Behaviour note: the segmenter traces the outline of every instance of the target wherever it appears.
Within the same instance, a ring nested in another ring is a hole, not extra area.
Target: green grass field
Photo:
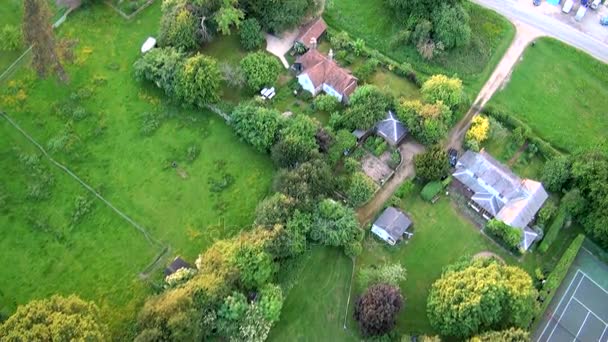
[[[289,292],[282,311],[280,320],[273,328],[269,337],[268,341],[356,341],[352,331],[343,329],[346,305],[352,270],[352,262],[340,249],[327,247],[316,246],[303,257],[302,265],[298,268],[294,286]]]
[[[215,241],[237,233],[251,223],[257,203],[267,194],[274,170],[270,159],[239,140],[230,128],[214,113],[183,108],[167,100],[154,86],[137,82],[133,77],[132,66],[146,37],[156,34],[161,6],[157,3],[129,23],[102,4],[74,12],[58,31],[59,36],[78,39],[74,63],[66,66],[71,80],[66,86],[54,79],[38,80],[28,68],[22,68],[0,90],[0,107],[52,153],[55,158],[69,167],[111,202],[149,230],[152,236],[171,249],[169,256],[180,255],[193,262],[199,253]],[[20,240],[19,248],[4,248],[0,260],[19,260],[9,278],[2,278],[3,304],[9,311],[33,298],[57,292],[75,292],[99,303],[115,303],[116,316],[110,317],[114,326],[120,321],[132,321],[143,296],[136,289],[144,283],[137,280],[137,274],[159,251],[140,248],[142,237],[98,201],[90,218],[80,224],[95,233],[70,237],[74,242],[56,250],[48,249],[49,263],[39,251],[42,242],[35,239],[23,241],[21,233],[30,229],[24,220],[14,220],[14,229],[2,233],[0,244],[10,247]],[[75,196],[86,192],[64,176],[40,212],[34,212],[36,218],[44,219],[45,213],[56,208],[62,212],[73,205]],[[9,152],[17,144],[26,145],[3,121],[2,149]],[[24,180],[15,180],[6,189],[9,198],[23,198],[26,190]],[[36,203],[10,202],[10,212],[24,213]],[[79,108],[80,116],[61,114],[60,104]],[[144,117],[158,127],[156,131],[143,135]],[[110,288],[108,284],[118,281],[118,276],[130,282],[129,286]],[[56,273],[51,261],[63,263],[56,269],[76,272]],[[3,156],[3,165],[15,158],[6,152]],[[113,257],[97,261],[99,252]],[[78,272],[89,263],[92,272]],[[137,301],[127,302],[130,290]],[[64,284],[58,277],[71,277]],[[58,218],[55,226],[65,226]],[[28,273],[28,277],[16,277],[20,273]],[[44,275],[50,271],[57,279]],[[38,291],[26,291],[36,285]],[[123,305],[129,312],[118,310]],[[32,264],[41,269],[31,270]]]
[[[354,38],[361,38],[371,47],[398,61],[411,63],[417,71],[427,75],[442,73],[450,76],[457,74],[465,84],[467,93],[472,97],[476,96],[479,91],[508,47],[514,36],[514,28],[508,21],[494,12],[470,3],[465,4],[471,19],[472,37],[471,46],[450,51],[432,61],[426,61],[421,57],[413,46],[406,45],[397,47],[391,45],[392,37],[402,29],[393,15],[384,5],[384,0],[333,0],[324,13],[324,17],[330,26],[340,30],[346,31]]]
[[[606,135],[608,128],[608,65],[601,63],[583,52],[552,39],[543,38],[538,40],[535,46],[527,49],[523,56],[523,60],[516,68],[506,88],[495,94],[491,101],[491,105],[514,115],[528,124],[535,133],[558,148],[571,152],[579,148],[590,146]]]

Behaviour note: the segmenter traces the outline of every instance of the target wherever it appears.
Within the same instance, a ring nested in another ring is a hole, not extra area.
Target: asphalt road
[[[555,38],[586,52],[604,62],[608,64],[608,45],[595,38],[588,35],[565,23],[539,12],[531,11],[528,7],[524,6],[513,0],[471,0],[480,5],[494,10],[512,20],[520,21],[538,29],[547,35]]]

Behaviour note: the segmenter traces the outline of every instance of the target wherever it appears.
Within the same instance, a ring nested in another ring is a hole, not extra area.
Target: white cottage
[[[313,48],[301,56],[299,56],[293,66],[293,68],[298,74],[298,81],[302,88],[315,96],[322,91],[336,98],[343,103],[348,103],[349,96],[353,93],[357,86],[357,78],[352,75],[349,70],[340,67],[333,59],[331,51],[329,56],[325,56]]]

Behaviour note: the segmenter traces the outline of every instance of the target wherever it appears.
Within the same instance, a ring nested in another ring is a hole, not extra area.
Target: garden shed
[[[388,111],[385,119],[381,121],[376,124],[376,133],[383,138],[390,145],[394,147],[400,144],[407,135],[408,131],[406,127],[400,122],[392,111]]]
[[[403,236],[405,233],[409,238],[412,234],[406,231],[413,225],[411,219],[401,211],[394,207],[387,207],[384,211],[373,224],[371,231],[383,240],[391,245],[395,245]]]
[[[193,267],[178,255],[166,269],[165,267],[164,273],[165,277],[170,275],[182,268],[186,268],[190,269]]]

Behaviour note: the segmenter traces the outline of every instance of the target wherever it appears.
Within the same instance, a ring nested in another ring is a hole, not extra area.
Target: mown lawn
[[[101,308],[104,316],[115,332],[128,332],[132,327],[132,320],[149,289],[137,277],[161,250],[159,246],[148,243],[143,235],[104,205],[97,201],[82,187],[64,173],[50,164],[27,140],[3,119],[0,119],[0,157],[4,169],[0,176],[0,234],[0,264],[5,265],[0,278],[0,315],[6,317],[14,311],[17,305],[26,303],[32,299],[41,299],[56,293],[64,295],[75,293],[88,300],[94,300]],[[53,184],[44,190],[49,197],[38,201],[28,197],[29,188],[41,182],[41,177],[32,170],[37,167],[53,179]],[[91,201],[91,210],[75,223],[73,218],[76,208],[75,202],[79,195]],[[39,156],[39,162],[34,166],[29,166],[21,159],[27,156]]]
[[[361,38],[371,47],[398,61],[410,63],[418,72],[428,75],[442,73],[450,76],[457,74],[465,84],[467,93],[471,97],[475,97],[508,47],[514,36],[515,31],[513,26],[504,18],[492,11],[471,3],[465,4],[471,19],[472,37],[471,46],[450,51],[432,61],[427,61],[422,58],[413,46],[407,45],[395,47],[391,43],[392,39],[402,28],[395,16],[384,5],[384,0],[333,0],[326,10],[324,16],[329,25],[336,29],[346,31],[354,38]]]
[[[238,233],[252,222],[256,205],[268,192],[274,169],[268,156],[259,153],[238,139],[231,129],[217,115],[207,111],[192,110],[171,102],[153,86],[136,82],[131,66],[138,57],[141,44],[149,35],[156,35],[160,13],[160,3],[156,2],[129,23],[102,4],[75,11],[58,31],[59,36],[77,40],[74,63],[66,66],[71,80],[68,84],[59,84],[56,79],[38,80],[28,68],[20,69],[11,81],[4,83],[0,89],[0,107],[52,153],[55,158],[68,166],[115,205],[149,230],[152,236],[170,248],[170,256],[180,255],[190,261],[215,241]],[[100,281],[90,281],[89,275],[78,272],[80,266],[67,257],[64,261],[67,272],[53,276],[70,277],[69,286],[44,276],[45,272],[35,272],[23,278],[15,277],[5,280],[13,288],[39,286],[39,292],[15,291],[15,297],[8,300],[8,310],[43,293],[65,292],[66,287],[100,303],[106,300],[117,302],[129,291],[129,287],[114,291],[108,287],[112,274],[118,272],[133,283],[132,287],[143,286],[137,279],[137,274],[144,264],[149,263],[156,252],[140,252],[136,241],[140,236],[133,234],[134,238],[122,237],[113,231],[120,227],[131,228],[96,201],[95,222],[89,228],[94,230],[111,229],[109,234],[81,236],[82,246],[98,246],[98,250],[71,245],[52,255],[61,260],[63,253],[74,253],[82,263],[97,256],[99,250],[110,255],[126,255],[109,259],[107,266],[96,268]],[[15,269],[15,274],[30,272],[25,261],[31,264],[44,262],[28,256],[36,256],[36,244],[0,251],[1,260],[17,259],[24,264]],[[81,187],[73,186],[74,190],[66,186],[64,197],[48,199],[48,209],[69,207]],[[4,231],[0,243],[5,246],[20,238],[27,226],[23,223],[19,229]],[[7,190],[9,198],[23,198],[27,187],[14,185]],[[114,326],[120,321],[132,320],[138,307],[132,304],[130,312],[120,317],[110,317]],[[3,134],[5,149],[10,151],[16,140]],[[2,160],[3,165],[11,162],[7,154]],[[14,210],[26,211],[27,207],[17,206]],[[125,242],[113,243],[113,239],[121,239]],[[45,218],[42,212],[34,217]],[[61,106],[70,108],[62,113]],[[9,290],[4,295],[14,296]]]
[[[352,331],[343,329],[346,305],[352,272],[352,262],[340,249],[320,246],[315,246],[305,255],[295,274],[293,282],[293,287],[288,293],[281,315],[280,320],[273,328],[268,339],[270,341],[356,341]]]
[[[504,110],[527,123],[535,133],[558,148],[571,152],[591,145],[607,136],[608,126],[608,65],[601,63],[585,53],[550,38],[538,39],[535,47],[529,47],[524,53],[522,62],[516,67],[506,88],[493,96],[491,104],[500,110]]]

